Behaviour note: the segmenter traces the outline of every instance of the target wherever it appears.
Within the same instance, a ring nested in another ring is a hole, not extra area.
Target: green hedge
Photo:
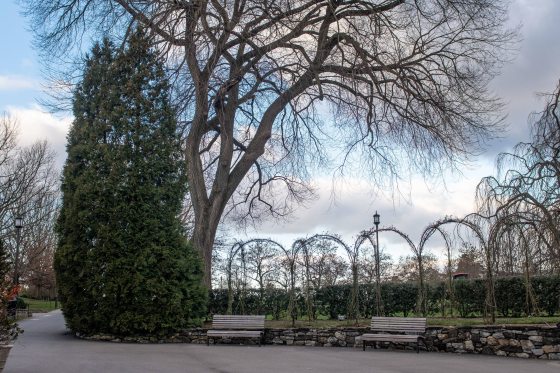
[[[486,294],[486,281],[479,279],[473,280],[458,280],[454,281],[454,286],[455,304],[459,314],[462,317],[466,317],[483,314],[484,310]]]
[[[448,297],[444,282],[427,284],[427,304],[429,316],[441,315],[444,306],[448,314],[451,306],[460,317],[470,317],[483,315],[486,293],[486,282],[481,278],[471,280],[457,280],[453,282],[455,299],[453,303]],[[270,288],[261,293],[254,289],[248,289],[242,298],[239,292],[234,292],[233,314],[267,314],[276,319],[285,318],[289,298],[285,290]],[[519,317],[526,313],[526,291],[524,282],[521,277],[498,278],[495,283],[495,289],[498,315],[506,317]],[[407,282],[405,283],[383,283],[381,289],[384,313],[389,316],[407,316],[415,313],[418,293],[417,283]],[[336,285],[318,289],[311,293],[314,314],[334,319],[339,315],[346,315],[351,292],[351,285]],[[560,276],[534,277],[531,283],[539,312],[552,316],[560,311]],[[361,316],[368,318],[375,314],[375,285],[359,285],[359,308]],[[221,314],[227,312],[227,290],[217,290],[211,291],[209,309],[210,314]],[[296,289],[296,310],[299,317],[305,317],[307,313],[305,295],[301,289]]]

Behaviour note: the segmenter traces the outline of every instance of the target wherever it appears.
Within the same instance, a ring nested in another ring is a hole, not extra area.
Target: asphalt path
[[[541,373],[560,373],[560,361],[531,360],[490,356],[426,352],[375,350],[369,349],[364,352],[359,348],[272,346],[205,345],[185,344],[134,344],[87,341],[76,338],[67,333],[60,310],[45,314],[38,314],[20,324],[26,330],[15,342],[5,368],[4,373],[41,373],[134,372],[210,372],[215,373],[308,372],[335,373],[354,372],[403,373],[407,372],[422,373],[450,372],[455,373],[514,373],[518,372]]]

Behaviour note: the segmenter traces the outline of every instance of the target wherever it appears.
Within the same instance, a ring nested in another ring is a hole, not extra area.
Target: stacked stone
[[[534,358],[556,360],[560,360],[560,327],[539,327],[535,326],[521,327],[500,327],[490,326],[482,327],[441,328],[434,327],[428,328],[426,332],[426,345],[430,351],[482,354],[526,358]],[[362,347],[361,335],[368,332],[369,328],[334,328],[328,329],[297,328],[293,329],[265,329],[264,344],[303,346],[334,347]],[[191,343],[202,344],[207,342],[206,329],[198,328],[188,330],[163,338],[150,337],[120,338],[108,335],[76,336],[85,339],[131,343]],[[220,343],[245,344],[257,344],[259,340],[239,339],[220,339]],[[413,349],[412,345],[396,345],[389,342],[381,345],[396,348]]]
[[[265,333],[265,340],[267,344],[284,345],[316,346],[325,347],[353,347],[357,342],[359,336],[365,332],[365,328],[347,329],[321,329],[299,328],[297,329],[267,329]]]
[[[426,340],[431,350],[460,353],[473,353],[524,358],[532,358],[560,360],[560,329],[552,327],[531,327],[514,329],[509,327],[501,328],[492,327],[484,328],[468,328],[431,328],[427,331]]]

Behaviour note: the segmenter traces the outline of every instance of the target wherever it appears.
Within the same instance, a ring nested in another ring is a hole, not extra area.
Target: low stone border
[[[429,351],[480,354],[526,358],[534,358],[556,360],[560,360],[560,328],[556,327],[534,326],[487,326],[483,327],[462,327],[458,328],[440,327],[428,327],[426,334],[426,341]],[[322,329],[306,328],[284,329],[276,329],[266,328],[264,338],[265,344],[278,345],[312,346],[327,347],[362,347],[361,335],[367,332],[369,328],[340,328]],[[146,337],[136,337],[116,338],[108,335],[76,336],[84,339],[116,342],[135,343],[186,343],[207,344],[206,329],[196,328],[181,332],[166,338]],[[257,344],[259,341],[228,339],[220,339],[218,343],[232,343]],[[389,348],[414,349],[413,345],[401,346],[386,342],[381,345]]]
[[[511,356],[523,358],[534,358],[560,360],[560,328],[556,327],[514,326],[488,326],[483,327],[441,328],[428,328],[426,335],[426,339],[432,349],[440,351],[463,353],[474,353],[503,356]]]

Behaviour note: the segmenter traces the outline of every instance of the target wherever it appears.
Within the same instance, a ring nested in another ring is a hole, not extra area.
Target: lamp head
[[[373,216],[374,220],[374,224],[377,226],[379,225],[380,221],[380,216],[377,212],[377,210]]]

